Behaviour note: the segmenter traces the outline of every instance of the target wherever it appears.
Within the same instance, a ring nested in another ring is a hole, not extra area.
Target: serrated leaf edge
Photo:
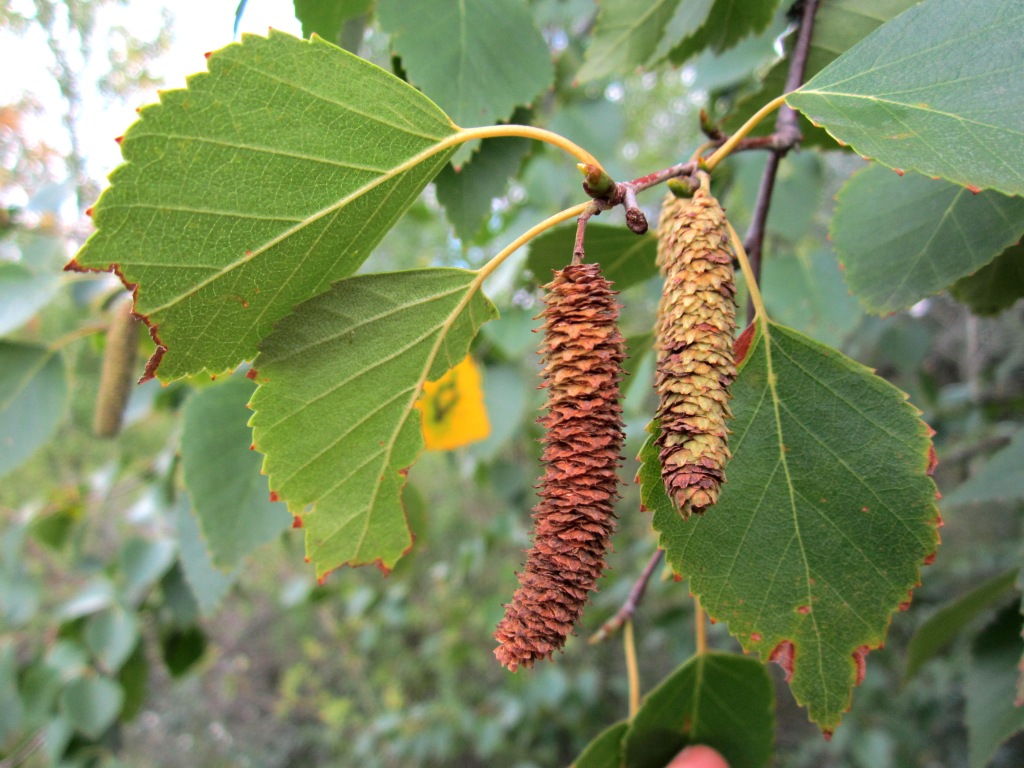
[[[739,364],[737,379],[741,377],[750,357],[749,352],[754,350],[763,338],[766,344],[766,359],[767,377],[772,398],[777,428],[781,439],[782,433],[776,379],[770,355],[771,337],[768,325],[786,328],[759,315],[741,336],[747,336],[750,332],[749,347],[745,351]],[[794,661],[792,641],[784,638],[773,649],[765,650],[761,642],[752,643],[749,637],[741,637],[734,635],[745,652],[756,654],[763,664],[774,661],[784,668],[787,682],[792,678]],[[862,645],[850,655],[855,674],[855,684],[850,687],[846,712],[852,703],[853,688],[860,684],[863,678],[867,653],[882,646],[893,616],[898,612],[907,608],[913,591],[913,586],[908,592],[907,601],[892,608],[889,613],[885,628],[878,634],[876,646]],[[644,492],[645,485],[642,481],[644,462],[644,451],[652,441],[658,427],[656,420],[649,423],[646,429],[649,436],[645,441],[637,458],[641,465],[635,480],[641,487],[641,499],[645,501],[650,498]],[[920,419],[921,411],[908,402],[909,395],[886,382],[896,392],[902,395],[905,407],[912,408],[918,418],[919,430],[915,436],[929,438],[934,432]],[[779,449],[791,498],[793,490],[784,449],[784,441],[779,440]],[[929,440],[929,449],[926,455],[926,473],[932,476],[935,466],[935,450]],[[938,528],[943,524],[937,506],[933,502],[936,525],[934,538],[936,549],[940,543]],[[916,584],[920,584],[921,566],[931,563],[935,549],[916,566]],[[679,571],[667,556],[666,563],[678,578],[687,578],[688,574]],[[664,531],[657,532],[659,548],[667,550]],[[849,361],[871,375],[876,375],[873,370],[853,360]],[[818,723],[827,739],[831,737],[832,730]],[[794,698],[802,707],[808,704],[793,691]],[[799,534],[799,525],[795,524],[796,533],[803,553],[803,544]],[[656,473],[655,483],[660,481],[660,467]],[[807,585],[810,590],[811,580],[808,572]],[[709,613],[709,618],[715,621],[720,620]],[[809,592],[808,605],[813,603]],[[656,452],[652,457],[654,461],[658,461]],[[805,572],[808,559],[804,556]],[[671,498],[666,494],[667,501],[671,504]],[[793,331],[802,337],[806,335]],[[936,489],[936,499],[940,496]]]
[[[421,396],[423,388],[440,350],[453,325],[475,296],[489,272],[485,270],[478,270],[475,277],[467,286],[464,296],[441,325],[437,326],[437,339],[426,360],[421,375],[411,390],[412,394],[398,421],[398,427],[393,432],[382,453],[383,458],[382,465],[385,470],[391,465],[391,455],[402,427],[416,410],[415,406]],[[354,559],[325,568],[316,558],[310,547],[310,536],[306,534],[306,556],[315,564],[317,580],[321,583],[332,572],[342,566],[374,565],[385,574],[389,573],[394,563],[389,566],[380,557],[361,561]],[[290,512],[301,522],[302,511],[294,503],[272,491],[273,495],[286,502]],[[384,480],[383,476],[375,486],[368,504],[368,509],[373,509]],[[401,491],[405,486],[408,467],[397,470],[402,479],[399,485],[399,502],[404,510],[404,501],[401,497]],[[367,515],[355,551],[360,550],[370,525],[369,515]],[[268,466],[270,459],[265,453],[263,471],[267,475],[269,484],[273,487],[273,475]],[[422,434],[418,434],[419,442],[411,466],[424,450]],[[497,316],[497,312],[490,300],[484,297],[491,319]],[[395,563],[411,549],[411,545],[396,558]],[[412,534],[406,519],[406,526],[411,542]],[[251,427],[256,416],[255,412],[248,422]],[[262,388],[262,382],[257,390]]]

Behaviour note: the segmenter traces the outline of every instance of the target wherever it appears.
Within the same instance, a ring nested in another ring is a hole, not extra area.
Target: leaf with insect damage
[[[935,551],[938,541],[930,432],[899,390],[842,354],[783,326],[761,320],[740,339],[739,348],[749,345],[733,389],[732,453],[720,502],[702,516],[683,521],[665,494],[653,436],[641,452],[642,497],[673,570],[687,579],[711,617],[724,621],[746,650],[782,664],[797,700],[808,707],[810,718],[828,733],[835,729],[862,675],[867,651],[881,645],[893,612],[908,601],[923,564]]]
[[[478,290],[482,277],[477,273],[454,269],[430,269],[359,276],[340,281],[327,293],[303,303],[262,343],[254,377],[260,385],[251,402],[254,445],[267,457],[264,464],[274,496],[284,501],[306,531],[306,550],[320,577],[338,566],[375,563],[388,571],[413,544],[400,499],[406,471],[424,447],[417,401],[426,382],[436,380],[464,358],[480,325],[497,315],[493,306]]]
[[[97,230],[69,266],[73,269],[117,270],[126,284],[136,286],[135,311],[146,319],[159,346],[147,371],[166,381],[203,371],[219,374],[256,355],[258,343],[294,305],[326,290],[332,282],[353,274],[388,230],[448,160],[456,129],[445,114],[417,90],[377,67],[322,40],[303,41],[273,30],[268,39],[252,35],[209,56],[209,72],[190,77],[187,89],[163,92],[160,104],[145,107],[120,144],[126,162],[116,170],[93,212]]]

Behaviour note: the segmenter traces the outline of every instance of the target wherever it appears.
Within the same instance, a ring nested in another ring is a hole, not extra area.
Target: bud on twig
[[[666,488],[685,519],[692,512],[700,513],[718,500],[726,462],[731,456],[728,447],[729,387],[736,375],[733,353],[736,309],[732,262],[733,254],[729,244],[724,212],[708,189],[707,176],[702,174],[702,183],[690,200],[668,195],[663,204],[659,227],[658,262],[666,279],[657,322],[657,376],[660,461]]]
[[[614,510],[623,437],[619,385],[624,354],[622,338],[617,328],[618,309],[610,283],[601,275],[598,264],[571,265],[556,274],[547,291],[541,352],[545,363],[543,373],[548,413],[539,420],[545,428],[543,460],[546,470],[539,486],[540,501],[533,509],[533,541],[518,587],[494,636],[501,643],[495,651],[498,660],[512,671],[553,653],[564,645],[605,567],[604,557],[615,525]]]

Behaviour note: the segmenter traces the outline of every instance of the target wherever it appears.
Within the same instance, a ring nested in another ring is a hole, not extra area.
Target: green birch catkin
[[[729,388],[736,374],[733,352],[736,308],[731,249],[724,211],[709,191],[707,176],[702,174],[701,185],[690,199],[668,195],[663,203],[658,230],[658,262],[665,280],[656,329],[658,411],[660,460],[666,489],[684,518],[703,511],[718,501],[721,484],[725,481],[724,466],[731,456],[728,446]]]
[[[604,556],[616,523],[614,511],[623,438],[619,385],[625,345],[617,327],[618,309],[610,283],[601,275],[598,264],[571,265],[558,272],[546,289],[542,346],[544,387],[547,391],[547,413],[539,421],[545,427],[543,461],[546,470],[537,489],[540,499],[533,511],[533,542],[522,573],[518,574],[520,584],[494,634],[499,644],[494,652],[500,663],[513,671],[552,654],[564,645],[605,567]]]
[[[138,321],[132,313],[129,301],[119,302],[113,307],[107,332],[99,388],[93,422],[93,432],[100,437],[115,437],[120,431],[124,412],[135,376],[133,369],[137,358],[138,338]]]

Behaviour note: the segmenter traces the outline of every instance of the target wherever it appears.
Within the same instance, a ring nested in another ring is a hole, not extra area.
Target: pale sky
[[[111,4],[105,11],[100,24],[125,26],[135,36],[145,39],[156,35],[164,5],[171,9],[173,41],[167,54],[152,65],[152,71],[162,77],[164,89],[185,87],[185,76],[205,69],[204,53],[223,47],[232,42],[237,0],[178,0],[170,4],[152,0],[131,0],[126,7]],[[60,119],[63,107],[58,90],[48,69],[50,59],[44,37],[40,34],[19,38],[3,35],[0,39],[0,70],[7,74],[0,80],[0,105],[17,100],[25,90],[32,93],[50,113],[31,124],[31,129],[50,144],[62,149],[68,145]],[[121,161],[120,154],[114,138],[122,134],[136,118],[135,108],[157,100],[156,93],[139,93],[135,100],[122,106],[105,104],[91,86],[101,74],[101,67],[82,71],[83,104],[80,138],[90,175],[103,179]],[[239,30],[239,36],[245,31],[264,35],[270,27],[301,36],[301,27],[295,17],[293,0],[249,0]],[[11,7],[27,15],[32,15],[32,4],[27,0],[12,0]],[[97,50],[94,57],[101,66],[106,64],[104,50]]]

